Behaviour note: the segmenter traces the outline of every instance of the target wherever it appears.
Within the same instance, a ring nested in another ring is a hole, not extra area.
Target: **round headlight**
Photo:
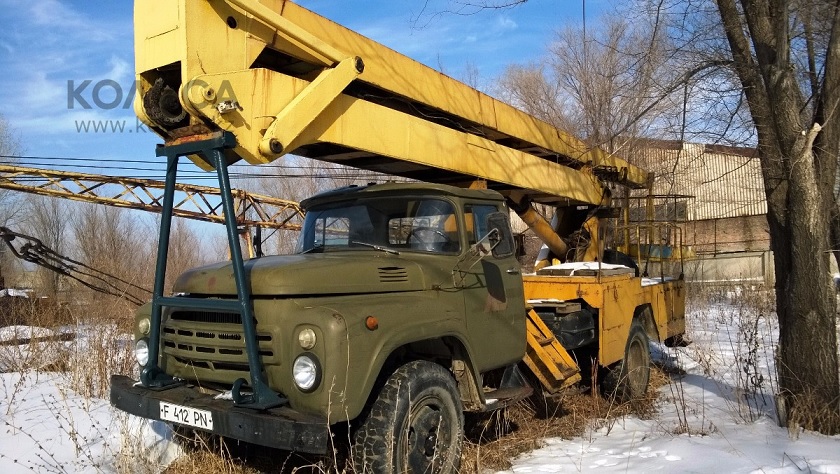
[[[305,328],[299,333],[298,337],[300,346],[305,350],[310,350],[316,345],[317,339],[316,335],[313,329],[309,328]]]
[[[137,362],[141,367],[145,367],[149,361],[149,348],[147,339],[144,338],[137,341],[135,345],[135,357]]]
[[[321,376],[319,363],[314,355],[310,353],[306,353],[297,357],[293,364],[293,376],[295,383],[300,390],[304,392],[310,392],[316,389],[320,381]]]
[[[138,321],[138,329],[139,333],[144,335],[148,335],[150,331],[150,319],[148,318],[144,318]]]

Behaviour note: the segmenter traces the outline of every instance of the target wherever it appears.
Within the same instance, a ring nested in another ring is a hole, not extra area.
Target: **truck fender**
[[[406,343],[391,351],[379,366],[378,375],[375,382],[368,393],[368,402],[375,399],[384,381],[398,368],[411,360],[426,359],[440,363],[447,369],[451,371],[458,387],[463,405],[466,411],[473,411],[480,410],[484,405],[485,400],[482,393],[477,370],[470,357],[465,344],[456,336],[451,335],[432,340],[420,340]],[[432,354],[416,349],[418,345],[427,345],[431,343],[447,349],[447,354]],[[448,366],[441,361],[441,355],[448,359]]]
[[[654,318],[652,309],[650,303],[646,303],[639,306],[634,310],[633,320],[639,320],[648,336],[653,341],[661,342],[661,338]]]

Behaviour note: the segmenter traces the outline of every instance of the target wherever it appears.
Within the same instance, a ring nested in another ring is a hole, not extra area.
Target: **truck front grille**
[[[241,315],[238,313],[233,313],[193,310],[186,310],[182,311],[177,311],[171,314],[171,319],[178,321],[185,321],[214,324],[234,324],[241,325],[242,323]]]
[[[240,315],[235,313],[186,310],[173,312],[163,324],[162,336],[163,352],[181,364],[204,369],[249,373],[244,334]],[[279,364],[279,358],[275,356],[272,334],[261,331],[256,323],[258,352],[264,365]]]

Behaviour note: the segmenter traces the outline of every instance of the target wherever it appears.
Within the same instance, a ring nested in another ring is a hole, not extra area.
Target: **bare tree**
[[[18,140],[6,119],[0,114],[0,164],[11,164],[16,161],[14,157],[20,154],[20,145]],[[13,256],[8,252],[4,245],[0,245],[0,290],[9,284],[20,271],[20,267]],[[15,201],[15,196],[11,191],[0,189],[0,225],[8,227],[15,216],[20,215],[19,206]]]
[[[67,234],[70,219],[68,215],[66,203],[62,201],[50,198],[38,196],[34,196],[27,200],[24,232],[36,237],[46,246],[63,255],[68,247]],[[45,296],[56,299],[63,288],[64,278],[59,274],[47,269],[39,267],[35,272],[36,291]]]
[[[153,261],[154,257],[151,253],[148,244],[150,233],[141,231],[131,213],[123,209],[91,204],[78,204],[72,221],[75,246],[75,253],[78,260],[113,277],[107,277],[110,285],[131,296],[131,300],[147,300],[150,295],[131,285],[151,288],[151,274],[149,262]],[[90,317],[111,318],[130,315],[135,306],[126,299],[118,297],[110,297],[80,287],[75,294],[76,303],[86,306],[85,314]]]
[[[686,69],[697,70],[703,62],[720,66],[704,79],[703,110],[723,112],[722,120],[712,124],[723,137],[735,130],[749,128],[756,144],[764,181],[771,248],[775,262],[777,310],[780,327],[778,359],[780,414],[792,422],[825,433],[840,433],[840,380],[838,360],[836,305],[830,274],[831,238],[830,217],[838,215],[834,191],[840,145],[840,123],[837,119],[840,102],[840,10],[837,3],[824,0],[702,0],[649,1],[651,10],[667,9],[672,34],[685,61]],[[748,109],[748,120],[742,120]]]
[[[563,93],[557,81],[547,76],[545,71],[547,66],[543,64],[531,64],[529,65],[511,65],[507,67],[499,82],[499,95],[506,101],[516,106],[534,116],[561,129],[571,129],[572,125],[571,117],[567,112],[571,107],[571,99]]]
[[[171,292],[177,278],[187,270],[212,262],[223,260],[228,250],[224,233],[224,227],[216,224],[197,222],[182,218],[174,217],[171,224],[164,290],[165,295]],[[143,215],[133,215],[131,232],[140,236],[134,251],[145,261],[137,263],[137,272],[143,275],[143,287],[153,289],[160,225],[160,215],[150,220],[138,218]],[[226,242],[223,247],[217,244],[222,241]],[[152,295],[148,294],[147,299]]]
[[[12,164],[18,161],[16,157],[21,153],[21,145],[17,136],[8,121],[0,114],[0,164]],[[9,192],[5,190],[0,190],[0,200],[4,194]]]
[[[531,114],[560,128],[585,138],[592,145],[629,156],[635,138],[650,136],[657,127],[661,128],[673,105],[667,101],[679,80],[668,66],[666,54],[668,42],[656,19],[643,18],[630,21],[624,16],[603,16],[597,24],[587,32],[580,26],[566,27],[557,33],[548,55],[541,64],[509,66],[500,81],[501,96]]]
[[[173,286],[175,279],[185,271],[214,260],[218,260],[218,256],[210,251],[200,235],[193,226],[196,223],[181,219],[174,219],[170,236],[170,244],[167,265],[167,276],[165,290],[169,291]],[[156,249],[157,241],[157,236],[153,231],[150,235],[153,239],[153,249]],[[150,283],[153,279],[154,265],[149,265]],[[150,264],[155,260],[149,259]]]

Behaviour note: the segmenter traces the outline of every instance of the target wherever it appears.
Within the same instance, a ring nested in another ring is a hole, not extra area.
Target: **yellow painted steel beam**
[[[593,166],[608,166],[627,170],[627,179],[639,187],[644,187],[648,181],[648,173],[618,157],[586,144],[581,140],[505,103],[495,99],[433,69],[291,2],[281,0],[267,3],[282,7],[283,15],[306,30],[323,32],[318,35],[325,41],[363,58],[367,67],[359,79],[395,94],[436,108],[509,137],[517,138],[582,164]]]
[[[383,173],[411,177],[413,173],[425,170],[435,170],[425,181],[445,183],[466,175],[553,197],[550,202],[602,204],[605,200],[604,190],[597,178],[585,170],[577,170],[494,142],[485,138],[451,128],[368,101],[342,94],[334,101],[303,130],[297,140],[315,147],[320,144],[330,144],[358,151],[363,156],[377,157],[386,161],[375,161],[370,170]],[[216,108],[192,104],[219,128],[237,133],[236,153],[253,163],[264,163],[265,159],[258,151],[264,135],[262,131],[275,124],[273,112],[266,110],[270,105],[284,107],[308,87],[309,82],[264,69],[256,69],[224,74],[199,76],[196,81],[216,89],[227,83],[235,90],[252,90],[248,95],[238,97],[242,110],[232,113],[221,113]],[[339,154],[331,161],[353,165],[352,161],[345,163]],[[248,128],[239,127],[240,123],[250,123]],[[305,155],[308,147],[302,146]]]
[[[264,157],[258,145],[271,138],[267,130],[300,129],[293,114],[277,116],[293,99],[279,100],[265,92],[288,86],[291,81],[302,81],[295,94],[303,94],[305,86],[342,60],[341,55],[361,57],[366,68],[343,94],[321,114],[335,118],[332,124],[320,116],[297,137],[298,154],[338,162],[353,154],[379,162],[383,172],[406,176],[411,168],[405,162],[423,165],[420,169],[439,170],[462,182],[476,178],[503,183],[515,189],[538,190],[565,199],[601,204],[602,188],[596,179],[580,179],[576,173],[583,167],[607,174],[637,188],[648,184],[648,173],[510,106],[301,7],[285,0],[177,0],[136,0],[135,5],[135,52],[139,94],[134,106],[140,118],[165,138],[174,132],[151,119],[142,101],[158,78],[179,89],[178,96],[192,126],[233,131],[240,145],[235,153],[254,164],[277,158],[279,154]],[[370,104],[367,115],[349,129],[342,107],[353,105],[350,98]],[[499,180],[474,170],[501,168],[516,177]],[[220,107],[226,96],[235,96],[236,108]],[[559,188],[549,183],[562,175],[570,179]],[[571,173],[555,171],[547,164],[568,169]],[[325,142],[335,147],[311,151]],[[575,185],[575,198],[563,193]],[[326,44],[338,52],[325,56]],[[281,142],[286,153],[296,149]],[[403,135],[383,136],[397,130]],[[416,125],[417,120],[428,123],[424,127]]]
[[[306,52],[313,57],[318,58],[324,66],[332,66],[350,57],[337,48],[285,18],[277,11],[254,0],[228,0],[229,3],[257,19],[274,28],[289,44]]]
[[[335,68],[326,69],[285,107],[280,111],[266,131],[259,145],[259,150],[263,156],[273,159],[285,153],[284,150],[292,150],[298,147],[299,143],[298,139],[306,128],[313,125],[326,108],[336,100],[344,89],[361,73],[364,68],[363,62],[358,58],[348,58],[340,62]]]
[[[155,180],[109,176],[4,165],[0,165],[0,188],[34,194],[159,213],[162,208],[164,182]],[[240,190],[232,190],[236,204],[238,222],[243,226],[293,230],[300,230],[304,213],[296,202],[250,193]],[[221,208],[220,193],[218,188],[178,183],[176,187],[175,216],[210,222],[224,224],[224,215]]]
[[[523,360],[549,393],[555,393],[580,381],[581,377],[578,366],[570,355],[560,343],[535,311],[529,310],[527,314],[526,354]]]

